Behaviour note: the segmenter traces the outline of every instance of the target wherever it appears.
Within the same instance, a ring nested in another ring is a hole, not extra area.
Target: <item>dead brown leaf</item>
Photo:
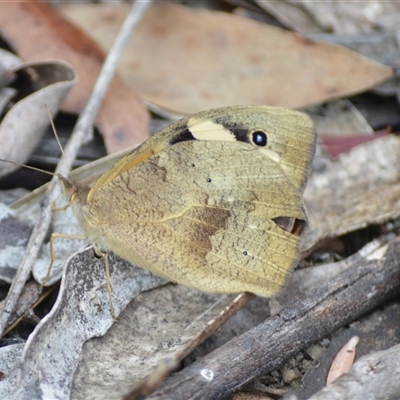
[[[71,92],[63,105],[63,109],[68,112],[77,113],[81,112],[86,103],[100,70],[104,57],[102,50],[78,28],[69,22],[65,21],[56,9],[43,2],[0,2],[0,34],[15,51],[25,60],[32,61],[50,59],[62,60],[71,64],[76,70],[79,78],[78,83]],[[108,152],[112,153],[138,144],[147,138],[148,132],[149,114],[133,90],[127,87],[119,77],[115,77],[96,120],[96,125],[103,134]]]
[[[214,107],[238,104],[263,104],[299,108],[363,91],[389,78],[393,73],[392,69],[370,60],[346,48],[321,42],[315,42],[293,33],[227,13],[194,9],[169,3],[165,4],[153,4],[140,24],[121,63],[121,73],[136,91],[149,101],[170,110],[186,114]],[[104,5],[70,5],[63,7],[66,15],[97,39],[101,45],[108,46],[112,37],[126,12],[126,7]]]
[[[354,362],[356,350],[356,347],[360,339],[358,336],[353,336],[341,349],[337,354],[333,362],[328,375],[327,380],[327,386],[333,382],[351,368]]]
[[[331,158],[335,159],[341,154],[349,152],[352,148],[363,143],[374,140],[379,137],[386,135],[390,133],[390,127],[382,130],[378,131],[373,135],[361,134],[352,134],[337,136],[339,135],[332,135],[328,134],[318,135],[325,149]]]

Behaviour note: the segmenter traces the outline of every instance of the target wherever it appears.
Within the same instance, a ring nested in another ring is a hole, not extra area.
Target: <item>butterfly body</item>
[[[294,111],[262,106],[235,106],[200,113],[177,122],[154,136],[123,158],[101,177],[91,189],[63,182],[65,191],[88,238],[100,252],[112,251],[121,257],[172,281],[209,292],[230,293],[247,291],[263,296],[270,296],[282,287],[289,272],[298,261],[300,254],[300,240],[306,219],[302,196],[314,151],[315,139],[312,123],[305,115]]]

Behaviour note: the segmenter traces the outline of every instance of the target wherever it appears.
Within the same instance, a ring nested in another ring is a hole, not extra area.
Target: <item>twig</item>
[[[145,399],[181,400],[198,399],[219,399],[227,397],[258,376],[275,370],[286,360],[295,355],[301,350],[372,309],[397,293],[400,285],[400,239],[395,239],[378,259],[361,259],[351,268],[340,274],[325,285],[313,290],[311,294],[297,301],[278,314],[256,327],[227,343],[170,378],[155,392]]]
[[[132,6],[132,8],[125,21],[116,40],[105,61],[98,79],[86,106],[79,118],[74,128],[72,135],[65,148],[65,155],[61,160],[55,172],[64,176],[68,176],[79,149],[84,142],[92,128],[95,119],[103,99],[114,74],[119,59],[132,31],[135,27],[150,4],[152,0],[137,0]],[[13,311],[22,292],[31,270],[50,225],[52,217],[52,206],[61,193],[61,189],[60,185],[56,183],[58,179],[55,176],[50,183],[45,195],[44,205],[43,205],[40,219],[38,223],[34,228],[25,253],[9,291],[0,318],[0,333],[2,334],[6,326],[10,315]]]

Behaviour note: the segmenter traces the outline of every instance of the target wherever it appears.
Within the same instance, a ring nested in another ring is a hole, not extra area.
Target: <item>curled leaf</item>
[[[0,158],[20,163],[25,163],[34,149],[37,145],[50,122],[46,106],[53,117],[59,109],[60,105],[75,82],[75,74],[70,66],[62,62],[36,62],[34,63],[26,63],[14,70],[16,76],[23,77],[26,81],[25,87],[28,92],[23,98],[18,100],[8,111],[0,124]],[[0,163],[0,178],[16,170],[18,166],[7,163]]]

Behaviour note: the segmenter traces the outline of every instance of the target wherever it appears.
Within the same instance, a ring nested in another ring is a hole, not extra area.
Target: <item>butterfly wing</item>
[[[124,172],[132,168],[152,156],[179,142],[192,140],[217,141],[243,141],[254,145],[253,134],[259,131],[267,133],[267,142],[265,146],[258,147],[265,155],[278,161],[287,176],[299,190],[303,191],[310,172],[310,167],[315,151],[316,137],[312,121],[303,113],[279,107],[261,106],[253,106],[235,106],[220,108],[202,112],[178,121],[156,134],[119,161],[97,181],[88,197],[89,201],[98,188],[102,187]]]
[[[300,235],[305,224],[306,217],[302,200],[302,192],[306,178],[300,177],[299,171],[307,176],[314,145],[313,131],[307,117],[300,118],[301,130],[308,122],[308,157],[296,166],[287,161],[284,149],[292,146],[284,136],[274,143],[273,137],[277,131],[274,109],[257,106],[252,110],[242,108],[218,110],[214,117],[209,113],[202,113],[173,125],[151,139],[155,143],[147,142],[120,162],[101,178],[104,182],[95,185],[87,198],[91,216],[95,216],[108,249],[124,258],[172,281],[206,291],[230,293],[246,291],[268,297],[282,287],[290,270],[299,260]],[[263,132],[267,134],[267,143],[258,137],[253,144],[254,131],[259,136]],[[292,122],[290,129],[296,132]]]

